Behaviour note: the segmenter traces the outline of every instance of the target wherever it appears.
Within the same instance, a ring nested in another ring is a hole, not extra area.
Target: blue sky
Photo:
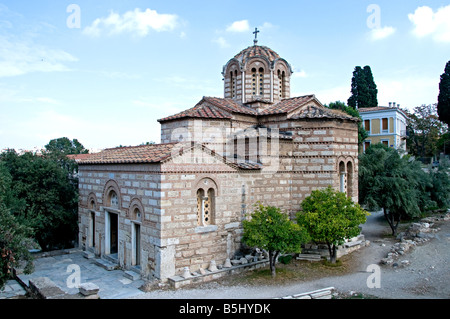
[[[259,27],[258,44],[270,47],[289,62],[294,70],[291,86],[291,96],[315,94],[322,103],[349,99],[352,73],[355,66],[370,65],[379,91],[378,98],[380,105],[396,102],[409,109],[422,104],[436,103],[440,76],[450,58],[450,2],[405,0],[389,1],[233,1],[103,1],[49,1],[45,0],[27,1],[0,1],[0,150],[5,148],[26,149],[42,148],[52,139],[61,137],[76,138],[88,149],[99,149],[121,145],[137,145],[149,141],[160,142],[160,125],[156,120],[194,106],[204,96],[223,96],[222,67],[230,58],[253,43],[253,29]]]

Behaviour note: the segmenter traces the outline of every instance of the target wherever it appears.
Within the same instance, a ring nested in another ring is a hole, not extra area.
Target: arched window
[[[347,195],[348,197],[352,197],[353,191],[353,166],[352,162],[349,161],[347,164]]]
[[[113,190],[111,190],[109,194],[109,206],[113,208],[118,208],[119,206],[119,202],[118,197],[115,191]]]
[[[256,68],[252,68],[251,73],[252,71],[252,91],[253,95],[257,95],[257,91],[258,79],[257,75]]]
[[[237,86],[237,70],[235,70],[233,74],[233,72],[230,72],[231,86],[231,94],[232,98],[236,98]]]
[[[264,92],[264,70],[263,68],[259,68],[259,95],[261,95],[262,96]]]
[[[88,208],[91,210],[95,210],[96,204],[95,206],[95,202],[92,198],[88,206]]]
[[[340,176],[339,185],[339,191],[345,193],[346,191],[347,186],[346,183],[346,169],[345,164],[342,160],[339,164],[339,178]]]
[[[279,75],[279,93],[280,99],[284,98],[285,96],[285,71],[282,71]]]
[[[215,189],[211,188],[205,193],[204,189],[198,189],[197,194],[197,220],[198,226],[206,226],[214,224],[215,202]]]
[[[256,68],[252,68],[251,73],[252,71],[252,91],[253,95],[258,95],[262,96],[264,92],[264,70],[261,66],[257,72]]]

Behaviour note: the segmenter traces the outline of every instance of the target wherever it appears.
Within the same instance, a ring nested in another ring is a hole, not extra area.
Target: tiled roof
[[[101,152],[93,154],[87,158],[79,161],[79,164],[105,164],[118,163],[116,164],[125,163],[157,163],[169,157],[172,149],[177,143],[168,143],[166,144],[158,144],[129,147],[123,147],[106,149]]]
[[[162,122],[184,118],[228,119],[231,119],[233,113],[257,116],[262,116],[291,113],[296,110],[299,110],[308,103],[316,99],[314,95],[306,95],[304,96],[284,99],[277,103],[272,105],[260,112],[248,106],[242,104],[231,99],[212,97],[204,97],[197,105],[192,108],[174,115],[159,120],[157,121]],[[321,107],[312,107],[310,106],[288,118],[292,119],[307,118],[327,118],[350,119],[355,119],[343,112],[338,110],[333,110]]]
[[[71,159],[75,160],[76,162],[80,162],[78,161],[84,160],[95,154],[96,153],[92,154],[87,153],[89,154],[71,154],[66,156],[70,159]]]
[[[192,108],[171,116],[158,120],[159,122],[163,122],[183,118],[198,118],[221,119],[228,119],[232,118],[231,113],[240,113],[250,115],[257,115],[256,111],[248,107],[246,107],[231,99],[227,99],[211,97],[204,97],[197,105]]]
[[[358,111],[360,114],[363,113],[371,112],[386,111],[397,111],[404,115],[406,118],[407,116],[403,110],[399,108],[393,107],[379,106],[377,107],[359,108]]]
[[[322,118],[335,119],[344,119],[348,120],[361,121],[357,118],[353,117],[342,111],[338,110],[330,109],[322,107],[318,107],[314,105],[308,105],[300,110],[300,112],[295,114],[289,118],[294,119],[300,119],[311,118],[318,119]]]
[[[312,100],[315,98],[314,95],[305,95],[307,96],[293,97],[295,98],[284,99],[268,108],[260,113],[260,115],[270,115],[277,114],[286,113],[290,112]]]
[[[208,153],[213,154],[222,160],[227,164],[235,168],[249,170],[256,170],[261,169],[261,165],[257,163],[241,162],[229,161],[226,157],[216,154],[210,150],[204,145],[196,144],[189,142],[184,143],[175,143],[157,144],[128,147],[123,147],[106,149],[101,152],[92,154],[88,157],[79,161],[78,164],[82,165],[103,164],[131,164],[154,163],[158,163],[170,158],[174,150],[176,154],[180,154],[187,150],[195,147],[200,148]],[[177,149],[173,149],[176,145]]]
[[[267,58],[270,62],[272,62],[280,57],[276,52],[269,48],[265,46],[263,46],[253,45],[243,50],[234,57],[236,59],[242,63],[243,64],[244,64],[250,59],[256,57],[263,57]]]
[[[397,108],[389,107],[380,106],[376,107],[360,108],[358,108],[359,113],[375,111],[384,111],[393,110],[397,110]]]

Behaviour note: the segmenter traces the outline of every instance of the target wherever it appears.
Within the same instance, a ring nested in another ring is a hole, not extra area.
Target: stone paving
[[[138,288],[144,284],[143,279],[133,280],[126,277],[124,270],[107,270],[95,264],[95,259],[88,259],[84,257],[82,250],[75,250],[68,254],[40,258],[34,259],[35,271],[31,274],[27,275],[23,274],[18,275],[20,281],[28,285],[28,281],[32,278],[43,277],[47,277],[63,290],[69,294],[78,294],[78,288],[73,287],[78,269],[79,271],[81,284],[90,282],[95,284],[100,288],[98,294],[101,299],[124,299],[137,296],[144,293]],[[16,295],[25,294],[25,290],[20,290],[21,287],[17,281],[11,279],[5,287],[4,291],[0,292],[0,299],[9,298]]]

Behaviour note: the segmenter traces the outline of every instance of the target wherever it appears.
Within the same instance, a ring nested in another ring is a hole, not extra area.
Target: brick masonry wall
[[[105,218],[108,211],[118,213],[119,229],[118,236],[119,244],[118,257],[120,265],[125,268],[131,267],[132,255],[132,227],[135,222],[141,225],[140,229],[141,243],[141,258],[140,262],[143,276],[154,276],[157,271],[155,247],[160,246],[161,226],[161,211],[160,207],[161,193],[161,176],[159,172],[159,165],[80,165],[79,170],[79,191],[80,195],[79,206],[79,217],[80,243],[82,247],[93,250],[98,257],[106,254],[106,231]],[[119,207],[115,209],[108,209],[105,199],[107,195],[108,185],[118,189]],[[90,247],[90,227],[91,213],[95,213],[95,247]],[[138,206],[141,213],[141,219],[137,220],[130,210]],[[96,200],[93,208],[90,204],[91,200]]]
[[[96,211],[96,254],[105,254],[105,193],[109,182],[114,181],[120,196],[119,263],[126,268],[131,266],[132,252],[132,218],[129,206],[138,201],[142,204],[143,218],[141,225],[141,267],[143,276],[165,278],[181,273],[184,267],[189,267],[191,271],[207,268],[212,259],[219,265],[241,248],[242,220],[247,213],[251,213],[256,202],[277,206],[294,216],[300,209],[301,201],[314,190],[330,185],[339,190],[339,163],[352,163],[353,171],[351,197],[357,201],[357,154],[357,125],[353,122],[321,120],[308,120],[288,121],[280,117],[267,122],[268,126],[292,133],[292,140],[279,140],[277,152],[270,150],[270,140],[267,160],[276,161],[275,171],[253,171],[237,170],[214,155],[200,153],[182,155],[191,158],[201,159],[193,162],[182,158],[174,158],[160,165],[80,165],[80,243],[88,246],[90,212]],[[196,193],[200,183],[206,179],[211,180],[217,191],[215,198],[215,214],[212,226],[198,226]],[[246,121],[233,122],[234,129],[238,130],[246,127]],[[96,207],[92,211],[88,207],[91,197],[96,199]],[[222,126],[221,121],[207,121],[211,127]]]

